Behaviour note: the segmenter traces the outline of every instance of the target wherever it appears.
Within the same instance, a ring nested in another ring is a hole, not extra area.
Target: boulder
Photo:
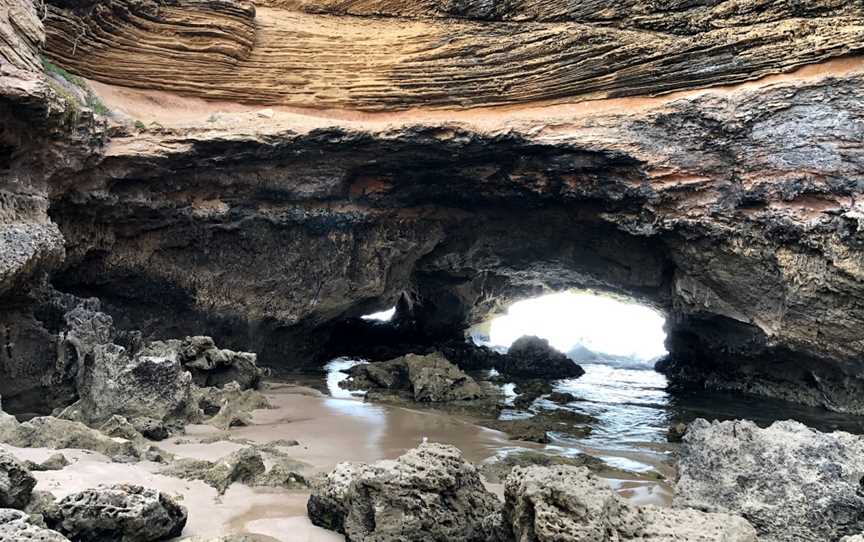
[[[501,373],[508,376],[522,378],[560,379],[569,378],[578,378],[584,374],[584,370],[565,355],[551,347],[547,340],[534,336],[523,336],[513,343],[506,354],[499,359],[495,368]]]
[[[495,496],[486,490],[475,467],[463,459],[458,449],[448,445],[425,443],[394,460],[385,460],[370,465],[350,463],[342,463],[315,484],[307,505],[308,513],[313,524],[343,533],[348,541],[380,542],[397,540],[406,542],[435,540],[484,542],[490,538],[486,533],[488,518],[496,512],[499,504]]]
[[[0,448],[0,508],[8,508],[23,509],[29,503],[36,481],[25,464],[4,450]]]
[[[476,381],[438,353],[425,355],[410,354],[388,361],[357,365],[348,370],[352,378],[343,384],[350,389],[383,390],[402,391],[407,392],[415,402],[446,402],[477,399],[486,396]]]
[[[102,486],[66,496],[46,513],[46,521],[50,527],[75,540],[85,540],[89,542],[150,542],[179,536],[187,521],[187,511],[168,496],[158,491],[128,484],[118,484],[110,486]]]
[[[67,538],[58,532],[44,528],[34,523],[29,514],[18,510],[4,508],[0,508],[0,542],[70,542]]]
[[[703,509],[734,512],[743,516],[755,527],[762,541],[835,540],[864,531],[864,493],[860,490],[864,468],[864,438],[843,432],[822,433],[793,421],[776,422],[766,429],[748,421],[708,422],[700,419],[691,423],[687,429],[680,452],[679,473],[674,501],[677,506],[691,506]]]
[[[237,382],[231,382],[221,389],[215,387],[202,389],[196,392],[197,405],[202,406],[202,411],[212,411],[213,405],[218,405],[218,409],[212,417],[206,420],[206,423],[223,430],[233,427],[251,425],[252,421],[253,411],[259,409],[270,408],[271,404],[263,394],[256,390],[250,389],[243,390]]]
[[[505,481],[505,502],[502,512],[502,525],[516,541],[549,542],[593,542],[606,540],[716,542],[757,542],[755,530],[742,518],[725,514],[707,513],[689,509],[684,510],[632,505],[616,495],[606,482],[596,477],[585,467],[560,466],[550,467],[531,466],[515,468]]]

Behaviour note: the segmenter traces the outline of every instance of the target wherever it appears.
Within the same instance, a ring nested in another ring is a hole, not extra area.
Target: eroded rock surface
[[[44,528],[34,523],[31,518],[30,515],[19,510],[0,508],[0,542],[70,542],[67,538],[58,532]]]
[[[475,380],[439,354],[434,353],[426,355],[409,354],[403,357],[388,361],[356,365],[348,371],[352,378],[343,384],[351,389],[362,389],[404,391],[408,391],[414,401],[435,403],[479,399],[485,395],[481,387]]]
[[[590,542],[601,540],[661,540],[666,541],[681,540],[707,542],[757,542],[756,531],[742,518],[727,514],[707,513],[691,509],[674,509],[651,506],[634,506],[624,501],[613,492],[605,481],[595,477],[584,467],[557,466],[553,467],[537,467],[514,468],[505,481],[505,503],[502,512],[502,521],[515,540],[545,542],[561,541]]]
[[[383,461],[370,465],[341,463],[315,486],[308,502],[309,518],[316,525],[343,533],[348,541],[425,540],[484,541],[489,539],[483,522],[499,507],[496,497],[485,489],[475,468],[463,459],[458,449],[446,445],[425,443],[392,461]]]
[[[25,464],[3,449],[0,449],[0,508],[7,508],[24,509],[30,500],[36,481]]]
[[[51,508],[46,520],[50,526],[74,540],[85,540],[95,542],[149,542],[179,536],[186,524],[187,511],[170,497],[157,491],[133,485],[117,484],[87,490],[64,497]]]
[[[674,501],[676,505],[731,512],[742,515],[757,529],[761,540],[772,541],[815,540],[838,540],[846,535],[856,535],[864,530],[864,496],[860,491],[864,462],[864,439],[844,432],[821,433],[794,421],[776,422],[763,430],[750,421],[709,422],[698,420],[690,424],[684,437],[679,459],[679,476]]]

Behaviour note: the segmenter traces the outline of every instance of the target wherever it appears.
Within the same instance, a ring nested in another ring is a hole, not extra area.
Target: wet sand
[[[157,446],[180,457],[214,460],[243,447],[241,443],[219,440],[205,444],[198,441],[220,435],[262,443],[280,439],[296,439],[301,445],[285,449],[292,458],[306,464],[302,474],[309,475],[328,471],[340,461],[368,462],[397,457],[426,439],[458,446],[469,461],[479,463],[496,455],[517,449],[542,449],[541,445],[511,441],[502,433],[474,425],[463,419],[442,413],[365,403],[355,398],[333,398],[302,386],[271,382],[266,394],[275,408],[255,412],[253,426],[233,428],[226,433],[209,426],[193,425],[187,427],[187,434],[170,438]],[[312,526],[305,514],[308,492],[266,488],[253,488],[234,483],[221,498],[216,490],[200,481],[189,481],[156,474],[162,465],[149,462],[130,464],[113,463],[101,454],[77,450],[61,450],[73,464],[59,471],[35,472],[38,490],[48,490],[58,497],[98,485],[125,482],[151,487],[178,497],[189,510],[189,520],[183,536],[209,536],[236,533],[257,533],[284,542],[322,542],[343,540],[343,536]],[[668,487],[655,481],[635,479],[629,480],[611,479],[610,483],[621,495],[640,503],[668,503]],[[4,446],[19,458],[41,461],[57,451],[45,449],[22,449]],[[501,484],[489,484],[489,489],[500,496],[502,492]]]

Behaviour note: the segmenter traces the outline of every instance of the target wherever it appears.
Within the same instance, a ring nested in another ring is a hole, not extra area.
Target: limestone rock
[[[9,508],[24,509],[30,500],[36,481],[25,464],[4,450],[0,448],[0,508]]]
[[[403,390],[409,392],[415,402],[445,402],[478,399],[485,395],[479,385],[469,376],[438,353],[423,355],[410,354],[390,361],[356,365],[348,371],[352,378],[344,384],[352,389],[393,390]]]
[[[680,451],[679,474],[674,501],[676,505],[733,512],[742,515],[756,528],[762,541],[838,540],[844,536],[860,534],[864,529],[864,497],[860,490],[861,474],[864,470],[864,439],[844,432],[822,433],[793,421],[776,422],[764,430],[750,421],[709,422],[698,419],[689,425]]]
[[[61,470],[70,464],[68,460],[61,452],[56,454],[53,454],[41,463],[37,463],[30,461],[26,461],[25,464],[30,471],[52,471]]]
[[[265,472],[266,468],[260,453],[252,448],[243,448],[224,457],[215,462],[192,459],[181,459],[161,470],[161,474],[194,480],[202,480],[223,494],[233,482],[250,483]]]
[[[551,348],[547,340],[532,336],[525,336],[520,338],[511,345],[506,355],[496,364],[496,369],[503,374],[515,377],[553,379],[576,378],[584,374],[584,370],[562,353]]]
[[[94,542],[149,542],[179,536],[187,521],[187,511],[170,497],[157,491],[134,485],[118,484],[110,486],[102,486],[66,496],[52,508],[46,519],[50,526],[75,540],[86,540]]]
[[[20,424],[14,417],[0,413],[0,442],[19,447],[41,447],[55,449],[73,448],[90,450],[101,453],[113,459],[121,461],[138,460],[144,452],[134,442],[121,438],[112,438],[81,423],[50,417],[39,417]]]
[[[516,540],[524,541],[551,542],[556,541],[591,542],[601,540],[631,540],[638,541],[661,540],[681,540],[707,542],[756,542],[756,532],[744,519],[726,514],[711,514],[689,509],[683,510],[631,505],[616,495],[604,481],[593,476],[586,468],[565,466],[544,467],[515,468],[505,481],[505,501],[501,519]]]
[[[307,505],[309,516],[314,524],[343,533],[348,541],[368,541],[403,540],[407,542],[427,540],[487,541],[483,525],[484,519],[494,513],[499,505],[495,496],[486,491],[475,468],[464,460],[458,450],[450,446],[425,443],[392,461],[383,461],[370,465],[342,463],[316,484]]]
[[[257,356],[253,353],[241,352],[217,348],[212,338],[204,336],[191,336],[184,339],[179,343],[180,360],[184,367],[192,373],[195,383],[202,387],[222,387],[231,382],[237,382],[242,389],[257,388],[264,372],[256,365]]]
[[[210,425],[225,430],[237,426],[246,426],[252,424],[252,414],[254,410],[259,409],[270,408],[270,404],[266,397],[255,389],[242,390],[237,383],[230,383],[220,390],[214,388],[198,393],[198,404],[218,404],[219,408],[215,415],[205,421]]]
[[[18,510],[10,509],[0,509],[0,542],[69,542],[69,540],[61,534],[55,531],[44,528],[33,523],[29,515]]]

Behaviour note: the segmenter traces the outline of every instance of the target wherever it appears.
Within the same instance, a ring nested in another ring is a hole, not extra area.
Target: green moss
[[[139,130],[146,130],[146,126],[145,125],[142,121],[138,120],[136,120],[134,124],[135,128]]]
[[[60,78],[82,89],[86,97],[84,105],[90,109],[96,114],[106,116],[111,114],[110,110],[99,99],[83,78],[69,73],[69,72],[53,63],[45,57],[42,57],[42,63],[44,72],[50,76],[48,80],[52,87],[63,99],[67,106],[66,121],[72,120],[74,124],[80,117],[81,104],[78,99],[70,93],[59,83],[53,78]]]

